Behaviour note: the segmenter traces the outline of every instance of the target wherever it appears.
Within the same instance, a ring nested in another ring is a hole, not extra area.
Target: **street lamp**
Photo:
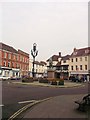
[[[34,66],[35,62],[35,57],[37,56],[38,52],[36,49],[37,44],[35,42],[33,45],[33,49],[31,50],[31,54],[33,58],[33,63],[32,74],[34,78],[35,76]]]

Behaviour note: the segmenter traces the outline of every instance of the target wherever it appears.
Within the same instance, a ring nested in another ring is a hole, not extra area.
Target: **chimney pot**
[[[59,57],[61,57],[61,52],[59,52]]]

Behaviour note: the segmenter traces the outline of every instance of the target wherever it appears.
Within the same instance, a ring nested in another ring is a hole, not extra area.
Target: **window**
[[[78,61],[77,57],[76,59],[76,63]]]
[[[87,65],[85,65],[85,70],[87,70]]]
[[[11,54],[8,54],[8,59],[11,59]]]
[[[23,57],[22,55],[21,60],[23,63]]]
[[[63,63],[66,63],[66,60],[64,60]]]
[[[77,52],[74,52],[73,55],[77,55]]]
[[[6,61],[4,61],[3,65],[6,66]]]
[[[6,58],[6,52],[4,52],[4,58]]]
[[[18,60],[18,55],[16,55],[16,60]]]
[[[80,70],[82,70],[82,65],[80,65]]]
[[[82,57],[80,57],[80,61],[82,61]]]
[[[73,59],[70,60],[73,62]]]
[[[8,62],[8,67],[10,67],[10,62]]]
[[[76,70],[78,70],[78,66],[76,64]]]
[[[87,57],[85,57],[85,61],[87,61]]]
[[[73,70],[73,66],[71,66],[71,70]]]
[[[14,60],[16,58],[14,54],[13,57]]]
[[[84,53],[89,53],[89,49],[88,49],[84,51],[86,52]]]

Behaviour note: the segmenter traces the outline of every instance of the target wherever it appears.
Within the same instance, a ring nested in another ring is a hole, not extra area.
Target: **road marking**
[[[14,119],[19,115],[30,107],[32,107],[32,106],[44,101],[48,100],[54,97],[49,97],[51,98],[47,98],[42,100],[33,100],[36,102],[33,102],[27,105],[20,109],[11,116],[8,120],[13,120]]]
[[[31,101],[27,101],[17,102],[20,104],[26,103],[35,102],[37,100],[29,100]]]
[[[0,105],[0,107],[5,106],[3,105],[4,104]]]
[[[8,120],[13,120],[15,118],[21,113],[25,110],[29,108],[30,107],[31,107],[36,104],[40,102],[39,101],[35,101],[35,102],[29,104],[20,109],[11,116]]]

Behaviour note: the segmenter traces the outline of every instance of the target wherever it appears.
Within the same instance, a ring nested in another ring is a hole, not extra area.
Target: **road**
[[[25,103],[19,104],[19,102],[34,100],[39,100],[44,99],[50,97],[58,96],[63,95],[81,94],[87,94],[88,92],[88,87],[86,83],[85,84],[84,88],[82,85],[82,87],[66,88],[58,88],[42,87],[38,86],[24,85],[9,83],[7,81],[3,81],[2,86],[2,102],[3,106],[2,108],[3,118],[7,118],[11,116],[12,114],[25,105],[29,103]]]

